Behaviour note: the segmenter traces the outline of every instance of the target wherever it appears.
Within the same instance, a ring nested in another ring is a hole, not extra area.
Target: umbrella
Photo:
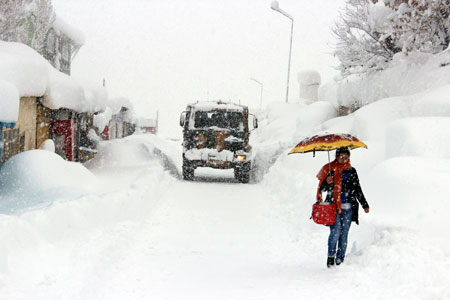
[[[362,147],[367,149],[367,145],[355,137],[349,134],[333,134],[325,133],[306,138],[296,145],[288,154],[301,153],[313,152],[313,156],[315,156],[315,151],[328,151],[328,160],[330,164],[330,160],[329,151],[334,150],[341,147],[348,147],[350,150],[353,149]]]
[[[349,134],[330,134],[326,133],[326,134],[315,135],[311,137],[306,138],[296,145],[288,154],[299,153],[303,153],[319,151],[328,151],[336,149],[342,147],[348,147],[349,149],[353,149],[361,147],[366,148],[368,146],[355,137]]]

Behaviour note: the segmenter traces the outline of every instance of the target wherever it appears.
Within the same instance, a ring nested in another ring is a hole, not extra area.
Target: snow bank
[[[121,176],[117,176],[118,175],[124,172],[134,172],[133,169],[139,169],[145,166],[157,166],[175,176],[179,174],[181,169],[176,166],[181,166],[181,152],[176,151],[174,147],[170,145],[155,135],[141,134],[135,134],[125,138],[99,142],[97,155],[91,160],[84,164],[86,167],[98,175],[104,175],[113,180],[121,180]]]
[[[39,149],[44,150],[50,151],[51,152],[55,152],[55,145],[53,140],[51,139],[47,139],[40,145]]]
[[[448,214],[449,206],[447,194],[447,187],[450,180],[450,159],[418,157],[397,157],[386,160],[377,165],[367,174],[362,174],[368,178],[364,179],[365,184],[366,196],[370,199],[377,211],[377,217],[382,219],[392,226],[402,226],[415,229],[427,236],[436,236],[440,238],[447,235],[446,230],[450,225]]]
[[[125,167],[136,167],[141,165],[146,162],[149,163],[154,157],[148,147],[145,143],[140,143],[136,145],[135,141],[129,138],[120,139],[100,142],[98,146],[98,153],[95,158],[87,162],[86,165],[91,169],[111,168],[112,167],[116,168]]]
[[[447,231],[450,226],[447,186],[450,181],[450,140],[448,132],[450,125],[450,84],[421,93],[381,99],[363,107],[351,115],[330,119],[317,126],[314,122],[297,122],[297,127],[293,126],[295,118],[301,112],[293,113],[291,107],[278,106],[276,115],[269,109],[270,115],[261,127],[265,129],[261,136],[267,141],[266,149],[272,147],[270,155],[265,156],[274,162],[262,180],[262,184],[272,199],[271,216],[277,222],[282,221],[292,244],[298,249],[313,247],[320,254],[325,264],[329,228],[314,224],[310,218],[318,182],[315,176],[320,168],[328,161],[327,152],[316,152],[315,158],[311,153],[286,155],[295,144],[294,140],[289,146],[287,140],[292,137],[324,132],[343,132],[353,134],[367,143],[369,149],[356,149],[351,151],[351,162],[358,172],[363,191],[371,208],[370,214],[366,214],[360,209],[360,226],[352,225],[345,264],[337,270],[345,282],[338,287],[346,286],[351,290],[370,281],[370,285],[364,295],[378,294],[379,290],[386,291],[386,298],[396,298],[421,299],[442,299],[449,296],[448,285],[450,278],[448,271],[450,242]],[[296,128],[294,133],[282,132],[282,128]],[[317,112],[311,111],[311,118],[318,117]],[[329,154],[334,160],[334,150]],[[283,253],[287,256],[299,254]]]
[[[386,129],[386,157],[412,156],[442,158],[450,158],[450,135],[447,130],[441,130],[445,128],[450,128],[450,117],[418,117],[414,118],[407,118],[398,120],[390,123]]]
[[[412,95],[426,91],[430,91],[446,85],[450,83],[450,51],[446,50],[438,55],[434,55],[421,53],[409,53],[408,57],[401,53],[396,54],[386,70],[375,73],[368,77],[362,77],[358,75],[353,75],[339,80],[335,83],[322,86],[319,91],[319,99],[340,105],[349,106],[356,103],[357,105],[362,106],[380,99],[401,96]]]
[[[105,153],[109,156],[109,162],[100,162],[102,157],[97,157],[97,164],[92,164],[89,171],[80,164],[67,162],[50,152],[41,150],[27,151],[14,157],[0,169],[0,240],[0,282],[11,282],[17,274],[28,288],[40,280],[42,272],[48,272],[55,267],[73,279],[74,269],[82,276],[87,271],[91,274],[97,274],[91,270],[92,264],[84,271],[80,261],[84,255],[92,256],[92,252],[87,252],[85,246],[90,245],[100,251],[99,240],[105,234],[115,234],[115,229],[124,228],[130,225],[135,226],[135,232],[141,231],[140,222],[132,223],[141,220],[144,224],[157,208],[161,195],[171,186],[173,179],[155,159],[149,159],[150,155],[146,149],[158,145],[162,150],[164,142],[152,139],[153,135],[141,135],[103,143]],[[13,294],[3,291],[6,298],[16,299],[17,286]],[[82,283],[87,277],[77,277],[74,282]],[[14,190],[20,184],[25,184],[20,192]],[[88,193],[84,192],[91,185],[97,186]],[[35,209],[38,204],[45,205],[45,209]],[[71,268],[65,269],[67,261],[73,264]],[[44,292],[46,298],[49,292]],[[118,166],[114,171],[113,166]]]
[[[308,130],[308,132],[302,132],[302,136],[306,135],[312,132],[312,128],[319,126],[323,122],[337,115],[334,108],[330,103],[320,101],[309,104],[303,102],[295,103],[273,102],[268,105],[266,111],[258,115],[259,124],[259,128],[255,130],[251,140],[257,143],[262,143],[266,142],[273,143],[274,141],[282,143],[293,143],[298,136],[299,129]]]
[[[303,138],[316,132],[321,129],[321,124],[336,115],[336,111],[331,103],[320,101],[309,104],[301,101],[296,103],[273,102],[268,105],[265,111],[258,114],[259,126],[250,136],[250,143],[253,147],[253,151],[254,161],[252,169],[253,174],[252,177],[254,181],[260,181],[264,175],[274,163],[281,153],[286,153]]]
[[[51,196],[64,198],[69,195],[80,194],[92,190],[97,182],[95,176],[80,164],[66,161],[56,154],[45,150],[30,150],[18,154],[9,159],[0,169],[0,213],[9,213],[44,204],[49,205],[48,201],[53,201]]]

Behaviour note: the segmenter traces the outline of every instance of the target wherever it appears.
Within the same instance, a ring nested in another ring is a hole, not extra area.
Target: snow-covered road
[[[216,178],[217,173],[209,175],[204,172],[193,182],[171,180],[159,200],[151,205],[151,209],[141,208],[145,211],[133,216],[130,212],[140,210],[124,206],[141,206],[146,201],[151,202],[152,192],[144,189],[143,169],[139,173],[142,180],[138,183],[134,182],[127,191],[119,190],[95,197],[91,195],[78,201],[62,203],[52,207],[47,211],[34,211],[26,213],[22,218],[10,217],[11,227],[16,228],[21,224],[24,231],[17,237],[23,240],[21,245],[10,245],[20,250],[14,253],[10,252],[7,264],[8,272],[1,278],[3,295],[8,299],[243,299],[273,299],[286,292],[285,279],[277,276],[282,267],[278,253],[283,235],[270,216],[269,205],[271,201],[260,184],[240,184],[230,177],[224,179]],[[99,220],[81,215],[89,210],[97,210]],[[114,208],[100,212],[98,205],[103,205],[108,201]],[[49,228],[53,222],[66,228],[55,228],[53,232]],[[41,224],[45,218],[47,225]]]
[[[36,207],[0,215],[0,299],[11,300],[171,299],[176,300],[219,299],[334,299],[418,299],[446,300],[450,297],[448,241],[441,226],[414,227],[414,223],[392,223],[392,218],[403,214],[410,219],[414,217],[422,223],[430,218],[396,210],[380,196],[374,197],[378,176],[370,182],[363,182],[372,210],[369,215],[361,215],[361,226],[352,225],[348,255],[343,265],[328,270],[325,265],[328,228],[314,224],[309,218],[316,182],[314,172],[326,157],[318,153],[316,159],[305,156],[280,156],[263,180],[245,185],[233,180],[232,172],[198,169],[194,181],[183,181],[172,175],[181,169],[179,148],[150,136],[136,136],[110,142],[89,167],[95,178],[95,187],[92,191],[58,187],[37,197],[24,194],[17,195],[6,203],[28,206],[30,201],[20,202],[26,197],[39,200]],[[38,172],[27,156],[38,155],[45,163],[48,152],[30,151],[21,156],[34,172]],[[73,175],[70,164],[61,160],[54,166]],[[363,153],[355,151],[351,156],[356,166],[361,165]],[[27,188],[34,193],[41,190],[33,184],[33,174]],[[48,177],[42,173],[38,182],[41,186]],[[85,169],[79,176],[86,176]]]
[[[136,182],[126,190],[115,191],[95,197],[91,195],[71,203],[62,203],[45,211],[30,212],[18,219],[11,217],[9,226],[18,231],[17,240],[8,247],[15,247],[17,251],[9,253],[7,272],[1,276],[0,299],[234,299],[347,299],[349,294],[366,299],[385,299],[405,295],[410,299],[427,299],[430,290],[421,291],[420,284],[432,284],[441,281],[419,273],[429,262],[429,247],[419,241],[413,233],[400,229],[383,229],[378,241],[369,246],[366,253],[351,251],[348,263],[337,268],[326,269],[324,256],[327,232],[304,219],[295,234],[289,231],[289,225],[277,216],[280,212],[262,184],[240,184],[231,179],[218,179],[201,175],[193,182],[170,180],[158,200],[150,205],[154,192],[144,188],[146,181]],[[416,247],[410,251],[414,257],[424,255],[424,261],[419,261],[416,266],[408,266],[409,259],[392,267],[394,260],[401,259],[404,246]],[[88,210],[97,210],[107,202],[113,207],[96,216],[85,217]],[[410,282],[421,283],[414,288],[417,296],[412,298]],[[365,233],[378,230],[366,223]],[[61,227],[51,230],[51,222]],[[412,270],[411,274],[401,274],[406,270]],[[436,295],[442,292],[437,285]]]
[[[266,293],[255,287],[266,276],[271,251],[267,247],[271,229],[266,222],[267,197],[265,197],[260,186],[231,183],[203,182],[176,182],[164,196],[162,205],[152,217],[129,231],[133,237],[133,243],[127,243],[126,256],[115,260],[121,272],[114,272],[114,278],[102,281],[108,282],[108,286],[96,292],[95,299],[146,299],[226,299],[258,295],[262,296]]]

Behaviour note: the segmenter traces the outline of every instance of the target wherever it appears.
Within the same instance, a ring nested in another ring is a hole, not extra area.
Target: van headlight
[[[244,155],[237,155],[236,158],[237,161],[242,162],[246,160],[246,156]]]

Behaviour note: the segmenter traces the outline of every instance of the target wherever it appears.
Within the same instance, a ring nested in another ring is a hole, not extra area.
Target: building
[[[0,67],[0,82],[5,82],[4,86],[10,90],[10,98],[0,97],[0,104],[3,110],[16,110],[5,117],[0,115],[1,129],[1,162],[22,151],[37,149],[48,139],[52,139],[55,145],[55,151],[68,161],[84,161],[91,156],[92,151],[88,151],[93,145],[88,136],[92,123],[94,113],[99,109],[105,109],[108,100],[106,91],[96,91],[91,87],[81,86],[69,76],[49,66],[45,59],[34,50],[24,44],[5,42],[0,41],[0,59],[5,62]]]
[[[136,123],[137,129],[138,127],[139,132],[144,133],[146,133],[157,134],[158,130],[158,114],[157,112],[156,118],[139,118]]]
[[[69,25],[63,20],[57,16],[55,20],[47,34],[44,46],[42,53],[46,60],[50,62],[54,68],[68,75],[71,73],[71,64],[73,59],[85,41],[85,38],[83,34]]]

